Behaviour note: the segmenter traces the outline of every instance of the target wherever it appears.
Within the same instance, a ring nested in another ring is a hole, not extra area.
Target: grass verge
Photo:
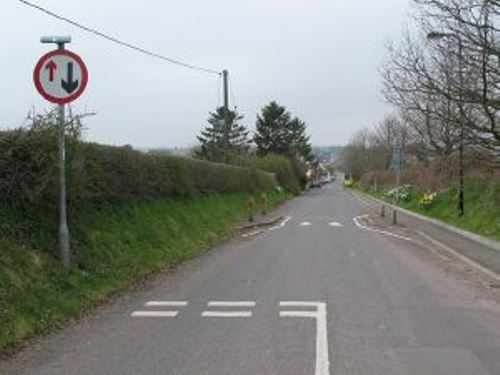
[[[423,205],[420,201],[425,192],[421,191],[414,187],[408,189],[408,196],[406,200],[398,202],[401,207],[455,226],[481,235],[495,240],[500,241],[500,181],[494,181],[478,178],[470,178],[465,181],[465,215],[460,218],[457,214],[457,186],[450,187],[438,193],[435,199],[427,206]],[[386,194],[386,191],[376,190],[372,188],[365,188],[357,186],[358,189],[364,192],[393,204],[393,199]]]
[[[169,266],[191,258],[231,235],[234,222],[245,216],[245,203],[248,197],[247,193],[201,195],[191,199],[177,200],[156,200],[133,204],[114,205],[81,210],[71,221],[72,247],[75,266],[70,270],[63,269],[55,256],[48,251],[21,244],[50,243],[48,238],[30,238],[25,241],[0,239],[0,354],[18,345],[26,339],[80,315],[86,310],[98,304],[114,293],[125,290],[144,277]],[[268,204],[272,207],[289,198],[289,193],[268,192]],[[33,236],[53,237],[55,233],[44,233],[40,231]]]

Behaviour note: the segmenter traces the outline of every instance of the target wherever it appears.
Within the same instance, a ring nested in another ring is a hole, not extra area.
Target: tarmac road
[[[288,203],[280,209],[287,218],[282,223],[258,233],[236,238],[152,282],[143,290],[124,297],[93,315],[57,333],[39,340],[14,358],[0,363],[0,373],[44,375],[132,374],[185,375],[378,375],[500,375],[500,289],[489,288],[487,283],[456,260],[444,257],[404,228],[382,229],[397,236],[370,230],[372,223],[364,215],[368,213],[356,198],[335,184],[310,192]]]

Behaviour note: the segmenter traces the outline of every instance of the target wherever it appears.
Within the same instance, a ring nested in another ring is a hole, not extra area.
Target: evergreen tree
[[[310,143],[310,137],[306,133],[306,126],[305,122],[296,117],[290,121],[288,125],[287,138],[287,142],[290,146],[289,152],[293,156],[299,156],[303,157],[305,161],[312,161],[313,157],[312,151],[312,147]]]
[[[260,115],[257,116],[256,129],[254,140],[257,146],[257,153],[261,156],[272,153],[277,154],[287,154],[289,146],[287,143],[286,134],[286,129],[291,117],[286,108],[273,101],[263,108]]]
[[[286,108],[273,101],[263,108],[260,115],[257,116],[256,129],[254,140],[257,146],[257,152],[260,156],[272,153],[283,155],[290,157],[300,157],[309,162],[312,158],[312,149],[309,138],[306,133],[306,124],[297,117],[293,118]]]
[[[195,153],[195,158],[203,159],[215,162],[224,162],[230,164],[242,164],[245,160],[248,153],[250,140],[248,138],[249,131],[239,122],[244,118],[235,111],[228,110],[226,119],[226,111],[224,107],[218,107],[216,111],[209,114],[208,124],[197,138],[200,143],[200,147]],[[227,139],[226,136],[226,126],[227,128]]]

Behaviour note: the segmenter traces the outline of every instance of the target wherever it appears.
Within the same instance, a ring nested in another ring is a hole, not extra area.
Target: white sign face
[[[60,49],[48,53],[39,60],[34,71],[34,79],[35,85],[39,93],[46,99],[51,102],[59,104],[66,104],[78,98],[83,92],[86,86],[88,79],[88,73],[85,65],[82,59],[74,53],[67,50]]]

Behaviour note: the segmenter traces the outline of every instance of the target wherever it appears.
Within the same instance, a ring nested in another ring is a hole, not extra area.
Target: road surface
[[[358,199],[338,186],[333,185],[312,191],[286,204],[280,209],[286,217],[282,222],[261,232],[249,232],[217,247],[204,255],[155,280],[142,290],[121,298],[110,306],[60,332],[39,340],[14,358],[0,364],[0,373],[31,375],[147,374],[170,375],[392,375],[500,375],[500,289],[492,287],[469,267],[443,255],[405,228],[380,228],[366,216],[367,210]]]

